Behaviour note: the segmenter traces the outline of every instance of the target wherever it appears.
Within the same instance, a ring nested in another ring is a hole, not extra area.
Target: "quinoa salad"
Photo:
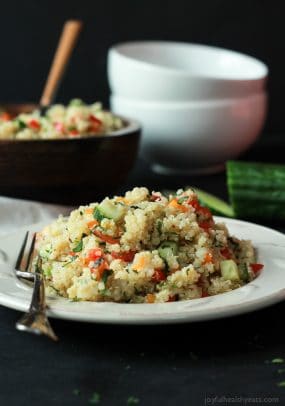
[[[54,105],[49,108],[43,117],[38,110],[28,114],[21,114],[15,117],[0,109],[0,140],[31,140],[75,138],[102,135],[118,130],[124,127],[124,123],[121,119],[110,112],[103,110],[101,103],[98,102],[88,105],[79,99],[74,99],[66,106],[59,104]]]
[[[201,205],[193,189],[178,190],[176,194],[165,196],[159,192],[150,193],[146,187],[136,187],[124,195],[105,199],[100,203],[92,203],[72,211],[69,217],[60,217],[37,234],[37,252],[42,261],[42,270],[46,283],[46,288],[49,295],[59,295],[75,301],[107,301],[133,303],[157,303],[200,298],[227,292],[240,287],[254,279],[264,266],[256,262],[255,251],[250,241],[242,240],[230,235],[225,224],[215,222],[209,209]]]

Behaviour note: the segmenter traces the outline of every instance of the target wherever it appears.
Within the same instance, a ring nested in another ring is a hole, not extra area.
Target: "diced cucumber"
[[[224,279],[232,281],[239,281],[240,279],[238,268],[237,264],[231,259],[229,260],[224,260],[220,262],[221,272],[221,273],[224,278]]]
[[[158,249],[159,254],[161,258],[165,261],[167,265],[171,265],[169,263],[173,257],[173,256],[177,255],[178,249],[177,243],[172,241],[166,241],[162,243]]]
[[[224,215],[228,217],[234,217],[234,212],[232,207],[227,203],[223,200],[215,196],[200,189],[196,188],[194,188],[195,193],[196,193],[201,204],[211,209],[212,213],[215,214],[219,215],[220,214]]]
[[[230,199],[235,213],[239,217],[268,218],[285,219],[285,165],[281,165],[235,161],[229,161],[227,164],[227,180]]]
[[[240,277],[244,282],[249,282],[250,278],[248,270],[246,263],[242,263],[239,267],[239,271]]]
[[[124,208],[122,205],[113,203],[109,200],[105,200],[98,206],[97,206],[94,212],[94,217],[99,221],[103,218],[107,218],[115,220],[113,221],[117,221],[119,220],[124,216],[125,212]]]

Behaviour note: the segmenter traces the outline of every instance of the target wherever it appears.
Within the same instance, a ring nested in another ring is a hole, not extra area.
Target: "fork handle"
[[[42,334],[46,335],[52,339],[56,341],[58,339],[49,323],[46,313],[45,291],[44,282],[43,276],[39,273],[35,271],[34,278],[34,286],[33,291],[32,298],[29,310],[16,324],[16,327],[18,330],[31,332],[37,334]]]

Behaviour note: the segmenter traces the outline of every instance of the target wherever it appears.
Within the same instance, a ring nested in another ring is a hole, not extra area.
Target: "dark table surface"
[[[282,325],[285,312],[285,303],[280,303],[269,308],[245,315],[214,321],[180,325],[158,326],[119,326],[91,324],[51,320],[56,332],[61,340],[56,344],[47,339],[16,331],[14,326],[21,313],[0,306],[0,405],[86,405],[90,404],[109,405],[138,405],[143,406],[172,405],[186,406],[242,404],[276,404],[285,405],[285,364],[271,361],[285,358],[285,330]],[[144,185],[152,189],[175,188],[191,184],[213,192],[222,197],[226,197],[225,173],[202,177],[164,177],[152,174],[147,165],[139,161],[122,189],[127,189],[135,185]],[[266,136],[242,158],[260,161],[285,162],[284,153],[285,142],[282,136]],[[285,232],[285,224],[271,223],[272,227]]]

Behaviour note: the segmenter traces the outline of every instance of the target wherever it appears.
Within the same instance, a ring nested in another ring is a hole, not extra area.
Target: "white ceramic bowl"
[[[203,100],[223,98],[241,97],[264,90],[268,70],[265,64],[256,59],[240,53],[224,49],[202,45],[159,41],[146,41],[144,42],[131,42],[116,45],[109,50],[108,59],[108,75],[109,83],[112,93],[127,98],[132,98],[140,100],[165,101],[176,101]]]
[[[186,173],[214,171],[221,167],[228,159],[234,158],[244,151],[256,140],[263,126],[266,115],[267,99],[265,91],[243,98],[206,101],[181,102],[177,103],[147,102],[128,99],[113,95],[110,100],[112,111],[115,113],[135,118],[140,121],[143,126],[143,134],[141,146],[141,153],[152,165],[154,170],[162,173],[175,172]]]

